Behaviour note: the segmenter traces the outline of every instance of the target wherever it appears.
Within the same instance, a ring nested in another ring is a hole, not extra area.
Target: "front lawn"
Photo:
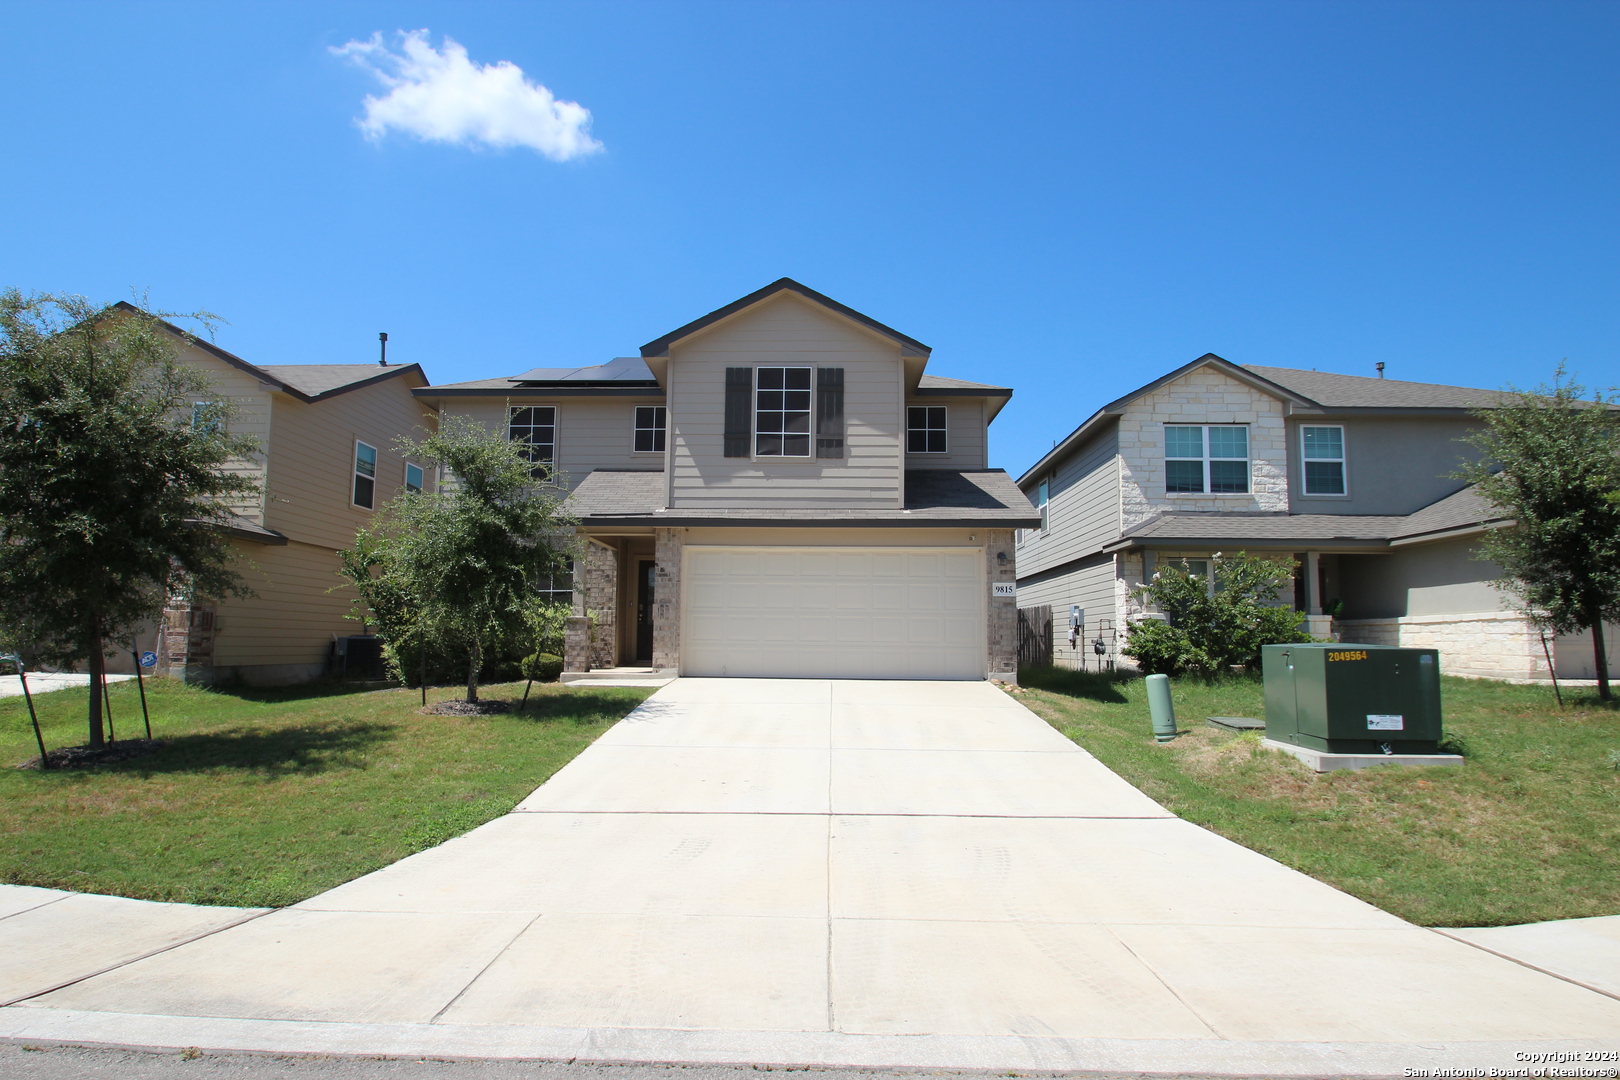
[[[1260,678],[1240,676],[1211,685],[1187,678],[1174,683],[1173,696],[1182,737],[1160,746],[1151,737],[1144,682],[1047,669],[1020,673],[1028,692],[1018,699],[1157,801],[1187,819],[1414,922],[1434,926],[1485,926],[1620,913],[1620,712],[1600,706],[1591,690],[1577,691],[1573,706],[1560,712],[1550,689],[1446,677],[1442,695],[1447,737],[1468,759],[1462,768],[1381,767],[1319,775],[1280,753],[1260,750],[1258,735],[1232,735],[1206,725],[1205,715],[1264,716]]]
[[[0,882],[190,903],[260,906],[288,905],[442,841],[505,813],[649,694],[648,690],[535,685],[527,713],[471,717],[422,715],[416,690],[358,692],[335,686],[253,691],[210,691],[160,679],[147,682],[154,736],[166,745],[148,756],[86,769],[44,771],[13,767],[38,756],[23,699],[0,699]],[[69,689],[36,697],[48,747],[79,744],[85,740],[85,691]],[[138,689],[131,681],[111,687],[112,709],[121,737],[141,735]],[[524,688],[519,684],[481,688],[481,698],[518,701]],[[429,690],[429,702],[456,697],[460,690]]]

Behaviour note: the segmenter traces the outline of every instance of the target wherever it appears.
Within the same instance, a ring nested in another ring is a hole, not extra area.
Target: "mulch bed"
[[[46,752],[50,769],[86,768],[128,760],[154,752],[165,745],[164,741],[139,739],[110,742],[99,748],[80,746],[53,749]],[[16,767],[25,769],[40,769],[40,759],[36,757]]]
[[[417,711],[430,715],[477,716],[500,714],[513,711],[513,706],[508,702],[497,700],[469,703],[464,700],[450,700],[430,705]]]

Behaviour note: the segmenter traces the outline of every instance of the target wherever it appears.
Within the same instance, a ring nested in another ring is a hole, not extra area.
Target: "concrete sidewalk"
[[[89,674],[71,673],[27,672],[27,691],[32,695],[73,688],[84,688],[89,686]],[[24,695],[22,680],[15,674],[0,675],[0,698]],[[108,674],[104,677],[109,684],[133,680],[133,675]]]
[[[300,904],[222,928],[185,909],[193,939],[92,975],[41,950],[16,971],[0,967],[0,1009],[0,1037],[265,1051],[947,1068],[1108,1070],[1236,1075],[1400,1075],[1405,1068],[1518,1067],[1517,1051],[1615,1049],[1620,1000],[1398,919],[1171,815],[1003,693],[985,684],[679,679],[617,725],[502,820]],[[62,898],[0,918],[0,953],[29,938],[72,939],[70,927],[39,924]]]

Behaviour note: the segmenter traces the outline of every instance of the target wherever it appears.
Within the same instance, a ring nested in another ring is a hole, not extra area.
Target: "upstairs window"
[[[354,506],[369,509],[374,509],[377,451],[375,447],[357,440],[355,446],[353,474],[352,501]]]
[[[1249,492],[1248,428],[1240,425],[1165,425],[1166,493],[1195,494],[1245,494]]]
[[[222,430],[222,418],[224,410],[222,403],[215,401],[194,401],[192,413],[192,427],[206,434],[215,434]]]
[[[544,466],[553,462],[555,456],[556,408],[552,406],[511,407],[509,417],[508,437],[511,441],[520,444],[519,448],[523,458],[536,466],[532,471],[536,478],[546,473]]]
[[[942,406],[910,406],[907,410],[907,453],[947,453],[947,408]]]
[[[1038,484],[1037,495],[1037,506],[1040,516],[1040,532],[1043,534],[1047,532],[1049,525],[1049,514],[1048,510],[1049,498],[1049,481],[1043,480]]]
[[[634,411],[633,448],[635,452],[661,452],[665,451],[666,406],[637,406]]]
[[[407,492],[421,494],[424,487],[424,472],[421,466],[407,462],[405,468],[405,487]]]
[[[809,457],[810,453],[812,367],[762,367],[756,369],[755,414],[755,455],[763,457]]]
[[[1343,427],[1338,426],[1303,426],[1301,430],[1304,473],[1304,495],[1343,495],[1347,493],[1346,482]]]

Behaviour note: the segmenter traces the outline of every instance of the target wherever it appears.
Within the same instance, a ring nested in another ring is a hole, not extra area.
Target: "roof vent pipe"
[[[1384,378],[1385,363],[1381,361],[1375,363],[1375,367],[1378,373],[1380,379]]]
[[[386,352],[387,350],[388,334],[385,332],[380,332],[379,337],[381,354],[379,362],[380,366],[387,366]]]

